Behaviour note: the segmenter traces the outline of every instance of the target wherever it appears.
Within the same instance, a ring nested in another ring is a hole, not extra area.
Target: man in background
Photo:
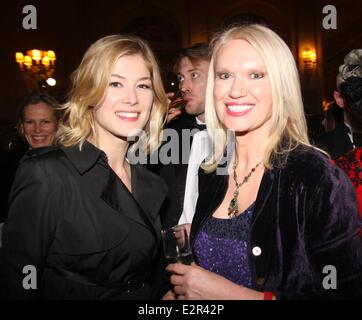
[[[185,198],[186,180],[188,174],[195,178],[195,171],[204,159],[204,155],[201,150],[195,150],[192,172],[188,173],[189,165],[189,161],[193,141],[197,132],[206,130],[205,119],[205,100],[208,70],[211,57],[208,44],[201,43],[182,50],[177,57],[174,67],[179,83],[179,95],[182,96],[184,110],[169,109],[168,124],[167,129],[171,129],[177,132],[178,140],[165,142],[173,144],[179,151],[176,163],[161,165],[151,169],[163,177],[167,184],[169,189],[169,196],[165,206],[164,215],[160,217],[164,227],[170,227],[178,224],[185,202],[191,201],[193,207],[197,199],[197,195],[193,194]],[[199,138],[198,146],[202,146],[205,136]],[[198,183],[193,179],[189,179],[188,184],[196,185]],[[191,223],[191,221],[183,221],[183,223]]]
[[[347,153],[354,148],[362,145],[362,141],[355,135],[353,133],[351,122],[345,108],[345,103],[341,93],[341,85],[344,81],[352,76],[358,77],[362,77],[362,71],[360,66],[362,65],[362,49],[354,49],[347,54],[344,59],[344,64],[339,67],[339,71],[336,80],[337,91],[334,91],[334,98],[337,104],[343,111],[344,117],[344,121],[339,124],[335,129],[323,134],[315,139],[315,145],[329,153],[333,160]]]

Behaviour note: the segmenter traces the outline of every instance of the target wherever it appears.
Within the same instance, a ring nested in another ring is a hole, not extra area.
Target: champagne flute
[[[194,261],[190,245],[188,233],[186,228],[182,225],[177,225],[171,228],[163,229],[161,232],[162,239],[164,252],[165,257],[168,263],[181,263],[189,265]]]

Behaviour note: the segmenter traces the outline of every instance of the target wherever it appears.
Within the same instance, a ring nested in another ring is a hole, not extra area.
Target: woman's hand
[[[170,282],[174,287],[174,291],[177,296],[177,299],[182,300],[220,299],[223,299],[217,294],[223,284],[223,278],[200,267],[195,264],[190,265],[190,266],[177,263],[175,264],[171,264],[165,269],[173,274],[170,278]]]
[[[238,285],[230,281],[223,277],[202,268],[193,263],[192,265],[186,265],[178,263],[168,265],[166,270],[174,274],[170,278],[171,283],[174,287],[174,292],[178,300],[228,300],[239,299],[254,300],[263,299],[263,293],[252,290]]]

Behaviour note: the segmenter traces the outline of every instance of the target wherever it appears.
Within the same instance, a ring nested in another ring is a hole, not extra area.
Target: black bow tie
[[[206,125],[205,124],[201,124],[195,123],[194,126],[194,128],[196,128],[200,130],[201,131],[206,129]]]

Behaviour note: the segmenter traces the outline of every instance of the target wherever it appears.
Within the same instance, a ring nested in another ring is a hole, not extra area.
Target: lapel
[[[83,145],[81,151],[78,145],[71,147],[60,147],[66,155],[80,175],[84,175],[96,165],[98,164],[108,169],[108,177],[101,193],[100,197],[104,201],[112,208],[136,222],[151,230],[158,240],[160,236],[160,231],[159,212],[166,195],[167,189],[160,178],[140,165],[131,165],[132,193],[129,192],[127,188],[118,177],[113,170],[109,167],[106,154],[92,144],[86,141]]]
[[[269,284],[281,283],[280,278],[282,274],[282,261],[280,258],[280,238],[279,225],[280,205],[281,207],[280,198],[281,187],[280,183],[281,175],[280,169],[273,169],[264,173],[259,190],[254,209],[254,213],[252,223],[250,229],[250,238],[249,253],[253,274],[253,285],[256,290],[268,290]],[[261,248],[261,255],[254,254],[255,248]]]
[[[228,175],[218,175],[215,171],[211,173],[205,173],[203,169],[200,166],[199,171],[199,196],[197,202],[194,216],[192,222],[190,239],[192,243],[196,238],[199,231],[203,223],[216,209],[220,204],[224,198],[227,190],[228,180]]]
[[[200,190],[204,190],[200,194],[196,211],[201,212],[207,212],[208,214],[212,214],[220,204],[224,198],[227,190],[229,175],[218,175],[214,172],[210,174],[207,174],[200,168],[199,173],[200,180],[199,185]],[[271,196],[271,194],[275,180],[275,169],[264,173],[260,186],[254,208],[253,218],[251,228],[252,228],[260,216]]]
[[[340,146],[343,147],[351,149],[353,148],[353,144],[349,135],[350,133],[352,136],[352,133],[350,129],[343,123],[341,125],[336,128],[336,132],[337,136],[338,137],[336,142],[339,143]]]
[[[249,248],[254,279],[254,284],[259,288],[263,288],[265,281],[269,276],[271,269],[271,264],[275,263],[277,248],[271,248],[269,244],[278,243],[272,239],[276,236],[278,225],[278,208],[274,206],[270,206],[270,203],[277,204],[274,198],[279,195],[271,193],[279,179],[278,168],[264,173],[259,189],[257,198],[255,203],[252,223],[250,227],[250,243]],[[213,213],[224,199],[227,189],[229,175],[218,175],[214,172],[209,174],[200,169],[199,174],[199,190],[201,190],[197,204],[196,212],[192,223],[191,236],[192,245],[197,236],[197,233],[206,219]],[[259,256],[253,256],[252,251],[255,246],[262,247],[263,254]]]
[[[148,170],[144,167],[140,165],[135,165],[137,166],[132,166],[132,192],[134,197],[141,208],[145,214],[147,219],[151,222],[153,227],[157,226],[156,227],[157,237],[161,236],[160,235],[160,227],[159,223],[161,207],[165,200],[167,192],[167,188],[165,183],[160,177]]]
[[[174,172],[175,179],[174,183],[176,184],[176,188],[178,196],[177,199],[179,203],[179,205],[182,211],[184,199],[185,194],[186,180],[188,165],[186,164],[179,164],[177,165],[172,165]]]
[[[258,192],[257,198],[255,202],[254,211],[251,227],[252,228],[260,216],[268,201],[271,195],[275,178],[275,170],[270,170],[272,171],[266,171],[263,176],[260,185]]]
[[[101,194],[101,198],[112,208],[125,215],[130,219],[142,225],[151,230],[157,240],[160,236],[158,215],[166,194],[166,190],[161,181],[158,177],[139,165],[131,165],[132,181],[132,195],[130,192],[114,172],[113,170],[109,169],[109,178]]]
[[[169,171],[171,181],[169,181],[169,185],[171,182],[175,187],[177,196],[171,198],[176,200],[179,213],[177,216],[180,216],[183,208],[185,193],[186,180],[188,167],[188,163],[183,164],[182,159],[186,151],[190,157],[190,153],[192,144],[193,136],[190,137],[190,141],[186,143],[183,139],[182,131],[187,129],[191,130],[195,129],[193,134],[194,134],[198,131],[196,129],[201,130],[205,130],[207,125],[201,125],[197,124],[196,117],[186,114],[182,114],[180,117],[171,122],[168,128],[176,130],[178,137],[179,159],[179,164],[174,164],[170,165],[172,171]],[[185,149],[187,144],[189,143],[190,148]]]
[[[181,210],[183,210],[184,201],[185,195],[186,184],[187,174],[191,153],[191,149],[193,144],[193,139],[195,134],[206,129],[206,125],[198,124],[196,120],[196,117],[192,116],[193,117],[187,117],[183,126],[178,130],[179,138],[179,159],[180,163],[177,165],[173,165],[174,173],[176,179],[175,182],[177,187],[178,199]],[[182,139],[182,129],[188,129],[193,133],[190,138],[190,143],[189,141],[190,149],[184,150],[185,143]],[[189,155],[186,164],[182,163],[183,153],[186,151]]]
[[[107,162],[106,157],[104,152],[96,147],[92,144],[87,141],[85,141],[81,149],[78,144],[70,147],[62,147],[60,148],[65,154],[80,175],[84,175],[87,171],[94,167],[100,159],[103,164]]]

